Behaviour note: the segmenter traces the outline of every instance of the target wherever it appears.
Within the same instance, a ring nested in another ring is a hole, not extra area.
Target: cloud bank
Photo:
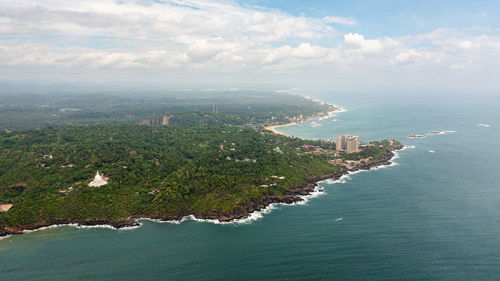
[[[333,15],[320,18],[291,15],[278,10],[246,5],[236,1],[182,0],[151,1],[147,0],[86,1],[72,1],[52,0],[40,1],[24,0],[10,1],[0,0],[0,70],[0,79],[26,78],[99,79],[119,80],[129,75],[140,77],[155,74],[182,73],[187,76],[194,72],[225,73],[240,74],[241,79],[253,72],[268,77],[276,73],[304,71],[310,75],[315,73],[336,72],[352,73],[352,77],[374,71],[385,71],[389,73],[416,73],[432,69],[447,73],[454,72],[475,71],[489,73],[500,63],[500,36],[498,30],[484,29],[438,29],[422,34],[394,37],[367,38],[355,30],[361,19]],[[340,27],[353,29],[344,35],[336,29]]]

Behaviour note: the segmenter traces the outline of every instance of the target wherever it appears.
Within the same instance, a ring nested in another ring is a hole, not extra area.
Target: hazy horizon
[[[308,91],[333,91],[339,93],[397,92],[401,93],[438,92],[453,92],[472,95],[478,93],[498,94],[499,81],[500,45],[499,4],[492,1],[439,1],[421,1],[414,3],[391,1],[276,1],[254,0],[236,1],[180,0],[152,1],[147,0],[113,1],[86,1],[70,2],[57,0],[43,1],[24,0],[12,2],[2,0],[0,16],[0,83],[4,91],[24,87],[27,91],[74,84],[82,88],[163,90],[168,89],[298,89]]]

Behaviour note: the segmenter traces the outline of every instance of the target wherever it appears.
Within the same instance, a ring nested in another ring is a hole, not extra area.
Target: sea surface
[[[57,227],[0,240],[0,280],[380,280],[500,280],[500,149],[496,143],[500,138],[500,97],[472,95],[467,96],[441,95],[376,95],[356,96],[319,93],[315,97],[330,103],[342,105],[347,111],[322,120],[312,120],[296,126],[281,128],[282,132],[303,138],[330,139],[343,134],[359,135],[363,142],[393,137],[409,147],[399,152],[395,164],[384,168],[350,175],[339,182],[320,182],[323,192],[302,205],[278,206],[252,220],[237,224],[218,224],[188,220],[178,224],[143,221],[140,228],[128,229]],[[445,133],[418,139],[407,138],[408,134],[425,134],[431,131],[441,131]]]

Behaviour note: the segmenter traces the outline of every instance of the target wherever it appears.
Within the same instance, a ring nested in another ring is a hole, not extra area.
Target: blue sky
[[[0,80],[37,80],[122,82],[170,87],[267,88],[310,88],[335,89],[339,91],[367,91],[373,89],[395,91],[413,89],[437,91],[441,89],[468,91],[472,89],[494,92],[499,88],[500,42],[500,1],[310,1],[231,0],[87,0],[75,1],[55,0],[0,0]]]
[[[340,29],[346,32],[359,32],[371,37],[390,36],[402,36],[426,32],[439,28],[499,27],[500,7],[500,1],[424,1],[381,0],[365,1],[334,1],[310,0],[306,1],[292,0],[248,0],[244,3],[251,5],[258,5],[281,10],[294,15],[305,15],[313,17],[321,17],[332,15],[355,18],[358,23],[355,29],[347,27]]]

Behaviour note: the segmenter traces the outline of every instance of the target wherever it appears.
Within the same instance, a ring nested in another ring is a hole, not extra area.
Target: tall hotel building
[[[348,154],[351,153],[358,152],[359,150],[359,138],[360,137],[356,136],[344,135],[346,136],[341,136],[337,137],[336,142],[336,148],[337,152],[344,152]]]

